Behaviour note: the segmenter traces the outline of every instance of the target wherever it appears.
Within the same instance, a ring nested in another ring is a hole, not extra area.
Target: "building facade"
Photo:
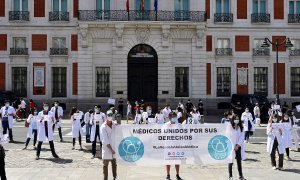
[[[278,37],[281,42],[287,37],[292,38],[293,48],[279,47],[279,89],[280,97],[289,102],[295,102],[300,101],[300,35],[299,31],[300,15],[300,0],[158,0],[157,6],[154,0],[129,0],[128,6],[124,0],[31,0],[0,0],[0,90],[11,90],[22,96],[42,101],[47,100],[59,100],[71,104],[80,104],[84,107],[93,104],[106,102],[108,98],[121,98],[133,101],[143,99],[147,102],[160,105],[167,103],[175,104],[180,100],[192,99],[195,103],[199,99],[203,99],[208,110],[218,108],[218,103],[229,102],[231,94],[243,94],[247,93],[267,95],[269,99],[274,99],[276,94],[275,81],[275,72],[276,52],[274,47],[266,48],[260,47],[265,37],[275,41]]]

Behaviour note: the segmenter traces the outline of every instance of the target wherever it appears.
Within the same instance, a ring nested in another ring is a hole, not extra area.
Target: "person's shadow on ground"
[[[50,161],[57,164],[68,164],[73,163],[73,160],[71,159],[55,158],[44,158],[44,159],[44,160]],[[42,160],[43,158],[39,158]]]

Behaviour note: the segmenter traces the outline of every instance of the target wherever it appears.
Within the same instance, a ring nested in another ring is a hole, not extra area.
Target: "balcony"
[[[300,56],[300,49],[291,49],[290,52],[290,56]]]
[[[28,48],[10,48],[10,55],[28,55]]]
[[[150,10],[144,11],[136,10],[132,10],[128,12],[125,10],[103,10],[105,11],[99,10],[80,10],[79,13],[79,18],[77,18],[81,21],[94,21],[98,20],[109,21],[184,21],[201,22],[205,22],[206,20],[206,12],[204,11],[158,11]]]
[[[64,56],[68,55],[68,48],[50,48],[50,55],[59,56]]]
[[[232,23],[233,21],[233,14],[231,13],[215,13],[214,16],[214,22],[221,23]]]
[[[253,51],[253,56],[270,56],[270,49],[268,48],[254,48]]]
[[[300,14],[288,14],[288,23],[300,23]]]
[[[231,56],[232,54],[232,48],[216,48],[215,51],[216,56]]]
[[[69,12],[64,12],[57,11],[53,12],[49,12],[49,21],[69,21]]]
[[[254,23],[270,23],[270,14],[266,13],[254,13],[252,14],[251,15],[251,22]]]
[[[29,21],[29,11],[9,11],[9,21]]]

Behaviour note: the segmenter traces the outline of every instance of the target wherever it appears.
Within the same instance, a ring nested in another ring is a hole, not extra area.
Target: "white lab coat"
[[[60,128],[61,126],[61,122],[63,115],[63,108],[60,106],[59,105],[57,111],[58,109],[58,117],[62,117],[58,119],[55,118],[55,111],[56,107],[54,106],[53,106],[50,111],[53,113],[53,116],[55,120],[55,124],[56,122]]]
[[[158,114],[158,112],[155,116],[156,122],[158,124],[164,124],[164,115],[162,114]]]
[[[84,120],[85,124],[89,124],[91,119],[91,114],[88,112],[86,112],[84,116]]]
[[[297,120],[295,116],[293,116],[294,126],[293,124],[292,131],[292,136],[294,140],[296,150],[298,150],[300,148],[299,143],[299,137],[297,132],[299,128],[298,127],[298,118]]]
[[[257,106],[255,106],[253,110],[254,116],[257,115],[259,118],[260,114],[260,108]]]
[[[148,113],[147,112],[143,112],[142,114],[142,118],[144,123],[148,123]]]
[[[10,116],[8,115],[9,130],[10,129],[14,128],[13,127],[13,117],[14,116],[16,115],[16,113],[15,109],[11,106],[9,106],[7,110],[7,114],[12,114],[13,114],[13,116]],[[0,112],[3,119],[4,115],[5,117],[6,111],[6,107],[4,107],[6,106],[2,107]]]
[[[285,148],[289,148],[293,147],[292,136],[292,126],[291,122],[285,122],[283,123],[284,125],[283,134],[282,136],[285,147]]]
[[[48,126],[48,141],[53,141],[53,131],[52,127],[55,120],[52,112],[48,111],[48,115],[45,116],[43,113],[43,111],[39,112],[37,117],[38,129],[38,141],[46,141],[47,139],[45,129],[44,122],[47,122]]]
[[[102,124],[100,130],[100,134],[102,145],[102,159],[105,160],[111,160],[115,158],[112,153],[110,149],[106,146],[110,144],[113,150],[116,151],[115,146],[115,135],[117,124],[113,122],[112,123],[112,128],[109,127],[106,122]]]
[[[200,122],[201,116],[202,115],[198,112],[195,113],[191,112],[192,118],[195,120],[193,121],[197,121],[199,122],[194,124],[199,124]]]
[[[26,103],[23,99],[21,102],[21,108],[25,109],[26,107]]]
[[[255,129],[253,121],[253,117],[251,113],[249,111],[248,113],[244,112],[241,116],[242,116],[241,119],[242,120],[244,124],[243,123],[244,127],[244,131],[248,131],[248,123],[250,120],[250,122],[252,126],[252,127],[249,131],[253,131],[254,133]]]
[[[81,123],[80,121],[83,115],[83,112],[81,111],[77,112],[79,113],[75,113],[71,116],[71,120],[70,118],[72,125],[72,137],[74,138],[78,138],[80,134],[82,137],[83,131],[82,133]]]
[[[100,114],[97,114],[95,113],[91,115],[90,124],[91,125],[92,125],[91,129],[91,133],[90,140],[93,141],[95,140],[96,129],[96,125],[98,122],[99,126],[99,132],[100,134],[100,129],[102,124],[106,121],[106,115],[104,113],[100,112]]]
[[[137,125],[138,124],[140,123],[142,118],[142,114],[136,114],[134,121]]]
[[[240,129],[239,127],[236,129],[235,130],[229,122],[226,126],[226,133],[230,138],[232,140],[233,148],[232,146],[233,150],[231,156],[231,158],[229,158],[229,162],[227,163],[233,163],[236,157],[236,151],[234,149],[235,145],[239,145],[241,148],[241,159],[244,160],[246,159],[245,146],[244,142],[245,132]]]
[[[169,122],[170,121],[169,114],[172,112],[171,109],[164,108],[163,111],[165,122]]]
[[[279,132],[273,130],[271,126],[271,124],[270,122],[267,126],[267,133],[268,137],[267,142],[267,152],[271,154],[275,138],[276,136],[278,143],[278,148],[279,154],[283,154],[285,149],[285,147],[282,136]]]
[[[27,133],[27,138],[32,138],[33,132],[32,134],[33,130],[37,130],[38,125],[37,120],[37,115],[33,116],[35,115],[30,114],[27,120],[26,120],[29,125]]]

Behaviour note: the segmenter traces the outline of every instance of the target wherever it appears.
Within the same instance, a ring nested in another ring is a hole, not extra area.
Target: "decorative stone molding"
[[[197,39],[196,37],[196,46],[202,48],[203,46],[203,39],[205,35],[205,28],[202,26],[197,26],[196,35]]]
[[[145,28],[137,27],[136,30],[136,38],[139,43],[144,43],[148,41],[149,41],[150,35],[150,30],[149,28]]]
[[[115,25],[116,33],[116,46],[118,47],[122,47],[123,45],[123,38],[124,28],[124,24],[117,24]]]
[[[172,29],[171,33],[171,37],[174,39],[193,39],[194,37],[195,30],[190,29],[182,27],[178,27],[180,28]]]
[[[87,39],[88,33],[88,25],[82,25],[79,27],[79,31],[81,36],[81,44],[82,48],[87,48],[88,46],[88,37]]]
[[[164,47],[168,47],[169,45],[170,31],[170,25],[162,25],[162,46]]]

